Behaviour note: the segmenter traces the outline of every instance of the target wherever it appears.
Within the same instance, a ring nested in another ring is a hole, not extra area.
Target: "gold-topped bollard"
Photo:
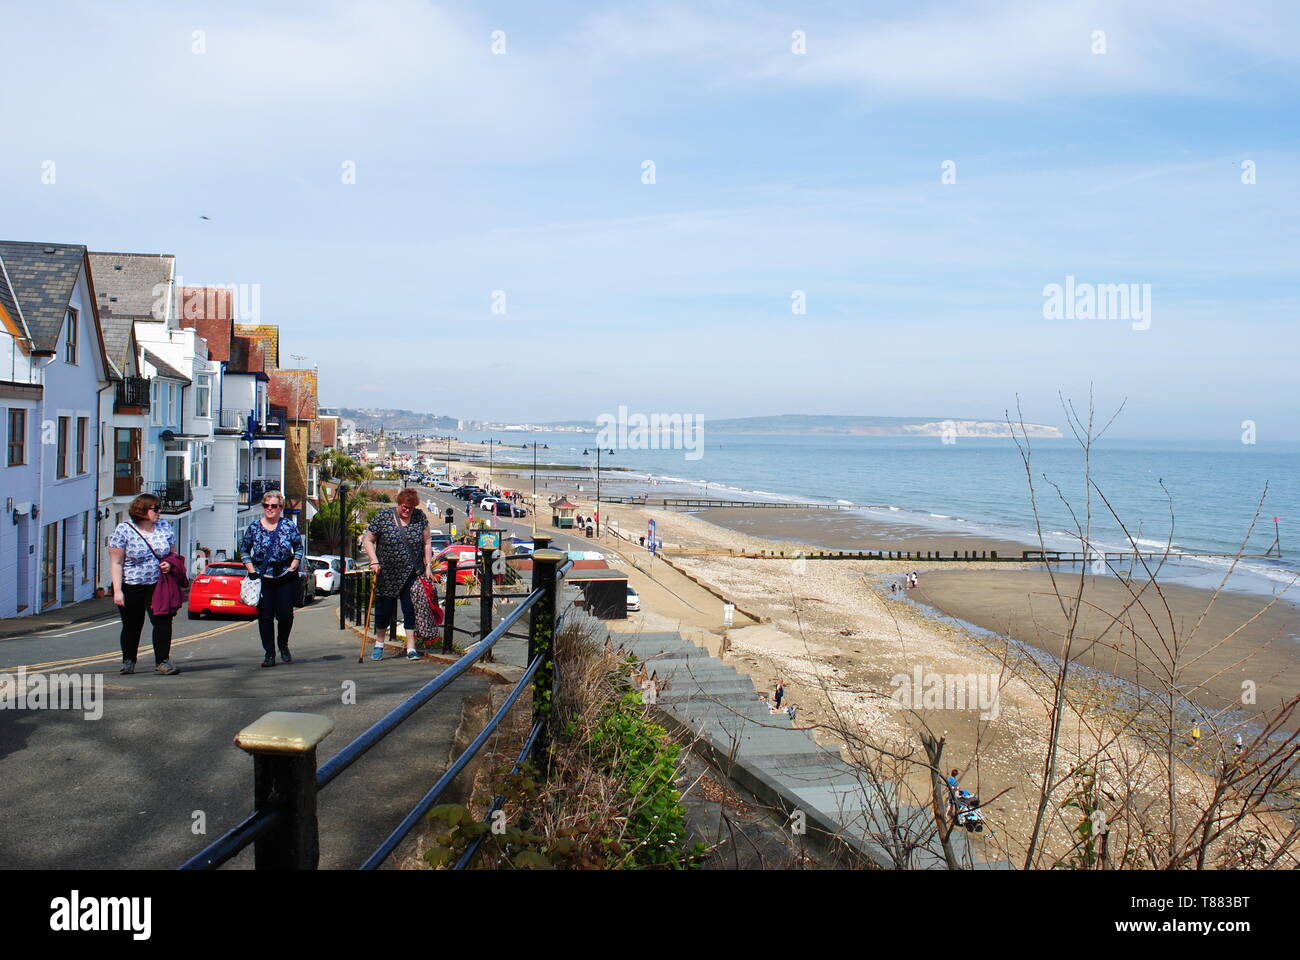
[[[273,810],[281,815],[276,827],[255,840],[255,869],[316,869],[319,861],[316,778],[316,747],[334,728],[333,721],[320,715],[273,710],[236,734],[233,742],[254,757],[255,811]]]

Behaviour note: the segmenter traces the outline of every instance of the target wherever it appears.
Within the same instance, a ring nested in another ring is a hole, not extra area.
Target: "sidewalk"
[[[0,639],[26,635],[50,629],[57,628],[116,615],[116,609],[111,596],[92,598],[48,612],[26,616],[0,619]]]

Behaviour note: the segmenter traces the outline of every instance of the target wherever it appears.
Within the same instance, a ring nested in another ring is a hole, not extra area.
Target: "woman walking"
[[[176,537],[171,525],[161,517],[161,501],[153,495],[143,494],[134,499],[127,510],[130,519],[119,524],[110,537],[108,551],[110,559],[114,602],[118,609],[122,624],[120,643],[123,659],[120,675],[134,674],[140,638],[146,613],[152,626],[152,641],[157,674],[174,675],[180,672],[169,660],[174,615],[154,614],[152,607],[153,595],[160,578],[172,572],[166,558],[173,550]]]
[[[250,576],[261,578],[261,595],[258,603],[259,629],[265,656],[261,667],[275,667],[277,646],[276,623],[279,627],[278,646],[281,660],[285,663],[292,662],[289,641],[294,619],[294,603],[300,589],[298,576],[302,539],[297,527],[283,517],[284,498],[279,490],[265,492],[262,499],[263,515],[246,529],[241,539],[240,549]]]
[[[382,660],[384,637],[400,602],[406,638],[408,660],[419,660],[421,655],[415,649],[416,619],[411,594],[412,587],[421,572],[431,577],[432,556],[429,525],[426,516],[417,506],[419,497],[413,488],[405,488],[398,494],[393,508],[377,512],[363,536],[363,546],[370,560],[370,570],[377,575],[375,610],[376,633],[372,654],[372,660]]]

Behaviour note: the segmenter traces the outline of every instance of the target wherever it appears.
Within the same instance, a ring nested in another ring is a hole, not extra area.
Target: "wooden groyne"
[[[724,556],[742,559],[785,560],[852,560],[940,562],[1073,563],[1088,563],[1101,562],[1112,565],[1142,560],[1149,564],[1170,560],[1209,558],[1252,560],[1271,558],[1266,555],[1243,555],[1211,553],[1188,553],[1168,554],[1149,552],[1113,552],[1092,554],[1084,552],[1027,550],[1018,555],[999,555],[997,550],[931,551],[853,550],[847,551],[748,551],[708,548],[671,549],[673,558]]]
[[[631,496],[601,496],[600,502],[605,503],[673,509],[753,508],[784,509],[821,509],[838,510],[849,509],[851,505],[834,503],[835,504],[773,501],[742,501],[700,498],[675,497],[646,498]]]

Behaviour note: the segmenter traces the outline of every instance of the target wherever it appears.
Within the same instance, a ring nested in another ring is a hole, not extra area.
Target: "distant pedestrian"
[[[165,676],[180,673],[169,660],[174,615],[154,614],[152,607],[153,595],[160,578],[171,571],[166,558],[171,554],[176,541],[176,535],[169,522],[161,518],[161,501],[153,495],[143,494],[134,499],[128,509],[129,520],[119,523],[110,537],[108,551],[110,559],[113,596],[122,624],[120,639],[122,658],[121,675],[134,674],[140,638],[146,613],[151,623],[153,652],[156,663],[155,672]]]
[[[773,700],[775,708],[779,711],[785,690],[783,683],[780,678],[777,677]]]
[[[1234,755],[1238,755],[1242,754],[1244,747],[1242,734],[1238,731],[1234,736],[1234,744],[1233,749]]]
[[[1199,726],[1199,722],[1195,722],[1189,733],[1190,739],[1190,744],[1193,750],[1198,748],[1202,734]]]
[[[890,588],[892,596],[897,594],[897,583],[891,581]]]
[[[263,667],[275,667],[278,625],[278,648],[282,662],[292,663],[289,641],[294,621],[294,607],[301,588],[298,572],[302,559],[303,541],[297,527],[283,516],[284,498],[279,489],[264,493],[262,500],[262,517],[249,525],[241,538],[240,549],[249,575],[261,580],[261,592],[258,604],[259,631],[264,653]]]

